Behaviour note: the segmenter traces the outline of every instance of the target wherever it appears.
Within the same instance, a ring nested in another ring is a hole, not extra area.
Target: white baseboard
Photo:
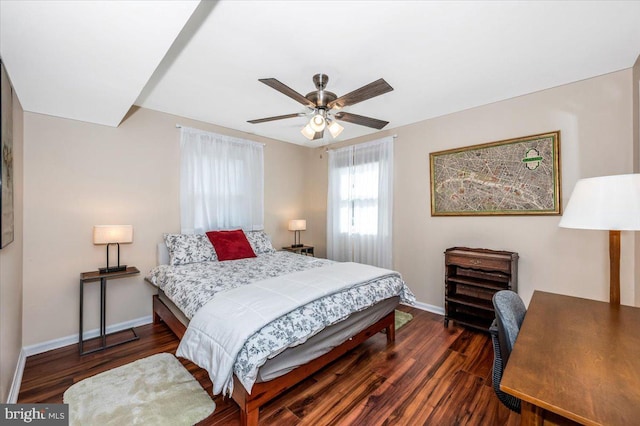
[[[27,357],[33,355],[45,352],[51,350],[78,343],[79,339],[79,334],[74,334],[72,335],[36,344],[23,347],[23,350]],[[106,330],[108,334],[110,333],[134,327],[150,324],[152,321],[152,316],[149,315],[144,317],[108,326]],[[84,340],[99,336],[99,329],[97,329],[86,331],[83,334]]]
[[[56,339],[41,343],[23,347],[20,353],[15,372],[11,388],[6,403],[17,403],[21,383],[27,357],[51,350],[78,343],[79,333],[65,337]],[[152,316],[146,316],[140,318],[108,326],[106,332],[110,333],[148,324],[152,322]],[[99,336],[99,329],[95,329],[83,333],[84,339],[88,339]]]
[[[14,374],[13,381],[7,397],[6,404],[13,404],[17,403],[17,401],[20,389],[22,378],[26,360],[26,354],[24,349],[25,348],[21,349]]]
[[[441,307],[424,303],[420,302],[415,302],[414,305],[406,305],[408,306],[412,306],[419,309],[433,313],[444,316],[445,312],[443,307]]]

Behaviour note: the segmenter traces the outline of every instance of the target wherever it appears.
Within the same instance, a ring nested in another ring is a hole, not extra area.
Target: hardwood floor
[[[415,319],[397,331],[395,344],[387,347],[385,335],[374,336],[344,356],[269,403],[260,411],[260,424],[269,425],[518,425],[521,417],[510,411],[499,402],[491,388],[492,349],[489,335],[470,331],[452,324],[445,328],[441,316],[401,305],[402,310],[412,313]],[[179,341],[164,324],[137,327],[140,340],[80,357],[76,344],[27,358],[18,403],[61,403],[64,391],[73,384],[87,377],[153,354],[163,352],[175,353]],[[215,413],[200,424],[207,425],[239,425],[239,409],[231,399],[217,396]],[[211,383],[206,372],[186,360],[181,361],[210,394]]]

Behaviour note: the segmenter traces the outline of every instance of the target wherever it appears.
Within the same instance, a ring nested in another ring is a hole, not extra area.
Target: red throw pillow
[[[256,257],[256,256],[250,244],[242,230],[234,230],[230,231],[209,231],[206,234],[214,247],[218,260],[222,261]]]

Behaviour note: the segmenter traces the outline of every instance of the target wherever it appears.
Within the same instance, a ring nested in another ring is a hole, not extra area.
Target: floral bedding
[[[229,261],[214,261],[174,265],[160,265],[152,269],[147,279],[160,288],[169,298],[185,315],[189,320],[207,302],[213,298],[216,293],[265,279],[318,267],[333,263],[330,260],[300,255],[294,253],[282,251],[262,254],[256,257]]]
[[[233,371],[249,392],[256,379],[258,369],[269,359],[275,356],[289,347],[302,343],[326,327],[348,317],[351,313],[363,310],[387,298],[399,296],[402,302],[413,304],[415,297],[399,275],[395,274],[375,281],[327,296],[300,307],[266,325],[248,339],[238,354]],[[261,254],[254,258],[217,262],[219,261],[184,264],[175,266],[161,265],[152,270],[147,279],[159,287],[182,311],[190,320],[202,306],[220,292],[266,279],[313,268],[319,268],[335,262],[329,260],[301,255],[283,251]]]
[[[327,296],[298,308],[268,324],[250,337],[239,352],[234,365],[234,372],[245,388],[249,391],[255,382],[259,368],[269,359],[277,355],[288,348],[300,344],[329,326],[345,319],[351,314],[365,309],[381,301],[399,295],[402,302],[412,304],[416,301],[414,296],[398,274],[389,276]]]

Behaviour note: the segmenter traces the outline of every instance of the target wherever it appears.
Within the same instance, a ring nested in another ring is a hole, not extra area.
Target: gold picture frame
[[[12,101],[13,91],[11,84],[5,69],[4,65],[0,60],[0,132],[1,136],[0,143],[0,248],[4,248],[14,240],[14,200],[13,177],[13,105]]]
[[[561,215],[560,156],[560,130],[550,132],[471,146],[430,153],[430,174],[431,216],[508,215]]]

